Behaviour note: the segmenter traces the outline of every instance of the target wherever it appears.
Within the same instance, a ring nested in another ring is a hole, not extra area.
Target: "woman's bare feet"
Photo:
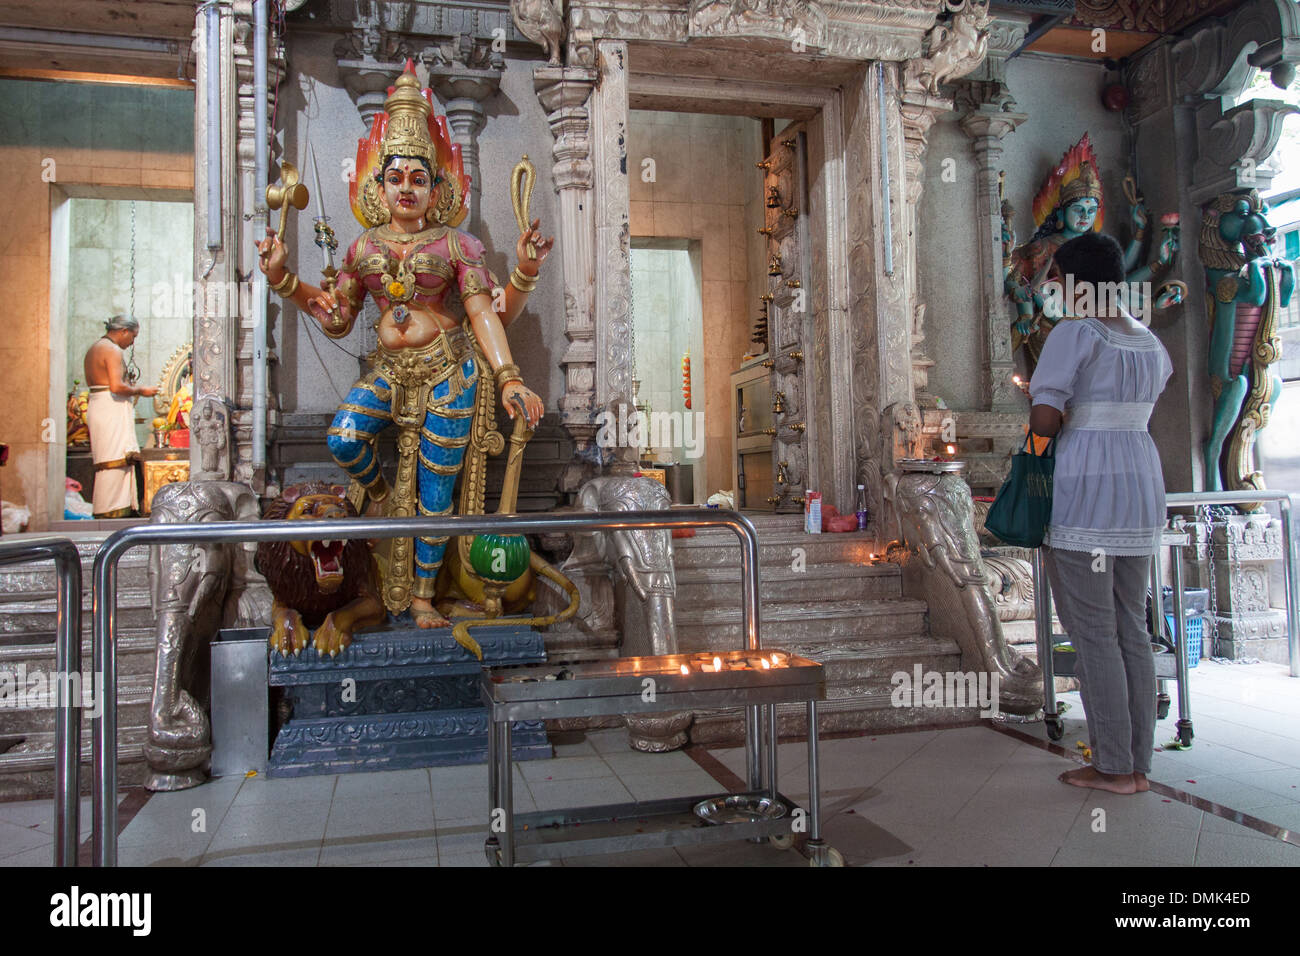
[[[1103,773],[1090,766],[1062,773],[1058,778],[1061,782],[1074,786],[1093,789],[1097,789],[1120,794],[1132,794],[1138,791],[1133,774],[1113,775]]]
[[[424,629],[430,629],[450,626],[450,622],[435,610],[431,601],[423,598],[413,598],[410,607],[412,618],[417,627]]]
[[[1150,786],[1146,774],[1138,772],[1133,773],[1133,780],[1136,788],[1136,792],[1149,792]]]

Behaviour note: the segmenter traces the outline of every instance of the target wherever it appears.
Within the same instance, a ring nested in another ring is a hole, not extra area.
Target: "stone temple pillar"
[[[472,179],[469,200],[469,220],[461,226],[472,232],[478,232],[481,189],[479,163],[478,136],[486,123],[487,115],[484,103],[499,89],[504,63],[502,53],[492,51],[489,43],[464,34],[426,53],[423,57],[429,67],[429,84],[442,105],[451,133],[453,142],[461,146],[465,170]]]
[[[563,67],[538,66],[534,71],[534,87],[547,116],[554,138],[552,175],[559,202],[561,251],[564,276],[565,332],[569,344],[560,360],[565,372],[565,393],[559,402],[563,424],[581,450],[594,438],[596,333],[594,315],[594,285],[589,267],[594,251],[595,232],[591,120],[589,102],[598,75],[593,65]]]

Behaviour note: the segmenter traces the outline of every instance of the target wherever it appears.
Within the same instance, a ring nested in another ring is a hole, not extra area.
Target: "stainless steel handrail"
[[[1300,495],[1292,491],[1253,491],[1173,493],[1165,497],[1169,509],[1205,505],[1228,505],[1276,501],[1279,505],[1283,537],[1284,585],[1286,594],[1286,612],[1290,677],[1300,677],[1300,579],[1296,576],[1300,568],[1300,554],[1294,533],[1293,516],[1300,501]]]
[[[28,540],[0,542],[0,566],[52,559],[55,564],[57,587],[56,596],[55,679],[49,683],[55,690],[55,786],[54,865],[59,868],[76,866],[79,839],[80,743],[80,712],[84,701],[61,699],[59,689],[80,688],[81,654],[81,599],[82,577],[81,559],[74,543],[69,538],[40,538]],[[70,676],[74,674],[79,675],[75,683]],[[92,679],[92,693],[96,685]]]
[[[115,653],[117,602],[117,561],[131,547],[145,545],[364,538],[375,539],[505,532],[517,534],[578,531],[712,527],[731,528],[740,540],[742,575],[742,621],[748,650],[760,650],[757,532],[751,522],[738,512],[712,509],[683,509],[671,511],[546,513],[535,515],[479,515],[400,518],[363,518],[328,521],[213,522],[200,524],[146,525],[119,530],[105,541],[94,559],[92,659],[101,682],[101,716],[92,721],[92,758],[94,778],[93,844],[95,866],[117,866],[116,800],[117,780],[117,679]],[[752,705],[746,713],[746,755],[750,790],[760,787],[759,705]]]

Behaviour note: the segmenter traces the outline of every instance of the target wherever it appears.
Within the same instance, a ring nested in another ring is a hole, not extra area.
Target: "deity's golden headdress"
[[[1032,208],[1035,225],[1039,226],[1058,209],[1081,198],[1088,197],[1097,199],[1098,209],[1092,231],[1100,232],[1103,224],[1104,203],[1097,161],[1087,132],[1079,141],[1065,153],[1035,197]]]
[[[354,216],[367,228],[389,221],[390,215],[383,198],[379,177],[388,161],[396,155],[421,159],[428,163],[435,180],[428,214],[434,221],[455,227],[466,218],[470,180],[464,171],[460,144],[452,144],[445,117],[434,115],[431,90],[421,88],[412,62],[408,60],[406,68],[389,92],[383,111],[374,116],[368,138],[359,140],[356,162],[356,174],[348,192]]]

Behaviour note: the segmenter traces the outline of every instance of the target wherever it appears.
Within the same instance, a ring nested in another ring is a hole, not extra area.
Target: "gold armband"
[[[271,286],[271,290],[284,298],[291,298],[296,292],[300,283],[299,277],[294,273],[287,271],[284,276],[278,283]]]
[[[511,363],[507,363],[495,370],[494,375],[498,388],[502,388],[511,381],[515,381],[522,384],[522,379],[519,367],[515,364]]]
[[[526,293],[530,293],[535,289],[538,280],[538,276],[529,276],[525,274],[516,266],[512,272],[510,278],[510,284],[520,291]]]

